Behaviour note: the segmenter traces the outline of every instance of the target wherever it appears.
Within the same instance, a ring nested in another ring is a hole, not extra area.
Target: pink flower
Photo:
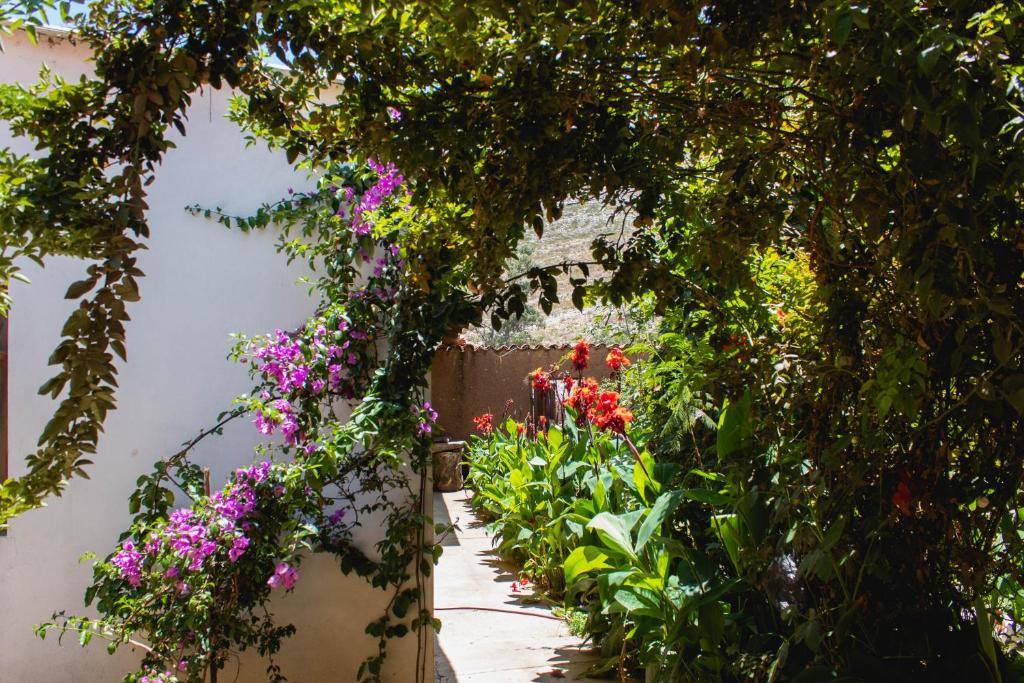
[[[141,578],[143,554],[135,549],[134,543],[130,540],[125,540],[121,549],[114,557],[110,563],[117,568],[120,574],[128,583],[134,587],[140,586],[141,582]]]
[[[232,546],[228,553],[230,562],[235,562],[243,555],[250,543],[250,539],[245,536],[241,536],[234,539]]]
[[[276,567],[274,572],[266,583],[272,588],[282,587],[287,591],[293,588],[299,577],[297,570],[284,562],[280,562]]]
[[[273,419],[270,419],[265,416],[262,410],[256,410],[256,417],[253,421],[259,433],[265,435],[269,435],[273,434],[276,424]]]

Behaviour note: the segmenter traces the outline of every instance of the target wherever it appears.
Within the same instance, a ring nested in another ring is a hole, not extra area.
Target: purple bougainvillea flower
[[[234,539],[231,549],[229,551],[229,559],[232,563],[237,561],[244,553],[249,545],[250,539],[245,536],[241,536]]]
[[[273,434],[276,424],[273,419],[271,419],[264,415],[262,410],[256,410],[256,416],[253,422],[260,434],[269,436],[269,435]]]
[[[271,588],[283,587],[286,591],[293,588],[299,577],[297,570],[284,562],[280,562],[276,567],[274,573],[268,578],[267,583]]]

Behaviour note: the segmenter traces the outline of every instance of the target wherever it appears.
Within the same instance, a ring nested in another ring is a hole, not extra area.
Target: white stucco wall
[[[289,167],[281,155],[245,146],[241,133],[225,117],[228,93],[208,90],[194,101],[187,135],[165,159],[149,196],[152,237],[140,257],[142,301],[131,305],[132,320],[127,327],[128,362],[120,365],[118,409],[110,414],[89,479],[74,479],[64,496],[13,521],[9,535],[0,538],[0,683],[108,682],[133,669],[139,655],[124,650],[112,658],[99,641],[83,650],[72,637],[61,647],[52,636],[43,641],[33,635],[31,625],[47,620],[54,610],[82,613],[82,596],[92,569],[76,559],[87,550],[104,557],[128,523],[127,500],[137,477],[228,408],[232,398],[250,387],[245,368],[225,360],[232,332],[258,333],[295,326],[313,310],[314,302],[296,282],[302,271],[287,268],[271,232],[243,234],[186,213],[182,207],[196,203],[243,214],[308,182]],[[356,666],[376,645],[362,630],[380,614],[388,596],[355,577],[343,577],[332,558],[314,557],[303,563],[296,592],[279,600],[273,611],[299,628],[278,659],[290,681],[354,681]],[[19,474],[55,404],[35,391],[52,373],[45,363],[74,304],[62,298],[69,283],[82,278],[84,262],[52,258],[44,268],[24,266],[32,285],[13,284],[9,342],[10,374],[9,443],[11,475]],[[42,62],[69,79],[88,70],[87,52],[45,33],[36,48],[21,35],[4,38],[4,52],[0,54],[0,81],[33,83]],[[230,425],[223,436],[205,440],[195,459],[211,468],[215,487],[234,468],[252,461],[257,434],[247,419]],[[415,637],[393,642],[387,678],[404,683],[414,680]],[[238,681],[264,681],[265,664],[245,656]],[[30,148],[0,129],[0,145],[23,151]],[[365,537],[361,544],[369,551],[375,538]],[[233,665],[221,679],[235,680]]]

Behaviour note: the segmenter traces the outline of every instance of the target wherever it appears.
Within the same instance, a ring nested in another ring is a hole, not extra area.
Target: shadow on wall
[[[562,369],[572,370],[568,358],[573,345],[527,346],[492,348],[451,344],[441,348],[435,356],[431,372],[431,386],[432,402],[439,415],[439,423],[445,434],[453,439],[464,440],[474,433],[473,418],[484,413],[493,413],[496,423],[504,414],[522,420],[530,413],[530,390],[527,375],[539,366],[547,370],[551,365],[561,363]],[[600,345],[591,345],[591,367],[584,373],[601,381],[611,375],[603,360],[612,347]]]

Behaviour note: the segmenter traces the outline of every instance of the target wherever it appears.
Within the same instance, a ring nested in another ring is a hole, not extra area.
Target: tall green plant
[[[684,395],[662,394],[682,420],[659,443],[674,443],[681,471],[714,471],[747,487],[768,510],[769,525],[751,570],[768,576],[775,562],[797,562],[806,596],[782,610],[762,579],[751,614],[789,640],[807,642],[815,665],[873,680],[999,678],[1000,656],[986,634],[996,609],[1015,610],[1020,561],[1021,426],[1024,403],[1022,248],[1024,9],[1020,2],[774,0],[770,2],[647,2],[533,0],[512,4],[450,1],[396,3],[96,3],[80,34],[97,52],[96,77],[79,83],[2,89],[0,112],[15,130],[37,138],[42,156],[0,158],[9,190],[0,197],[0,226],[5,244],[41,245],[101,261],[72,297],[96,288],[67,329],[55,389],[68,380],[73,388],[23,480],[5,482],[0,498],[3,519],[57,491],[94,446],[100,418],[113,402],[109,376],[127,301],[137,296],[130,257],[145,232],[145,189],[196,88],[228,84],[242,93],[236,114],[252,132],[317,163],[361,152],[389,159],[413,173],[417,204],[439,189],[469,208],[416,242],[413,259],[469,253],[459,272],[496,324],[524,309],[526,291],[503,281],[500,267],[530,227],[540,233],[571,197],[605,197],[633,218],[637,232],[598,240],[592,258],[529,273],[545,311],[559,295],[552,270],[571,270],[574,300],[583,301],[592,260],[610,272],[608,284],[588,291],[615,304],[651,292],[655,312],[673,324],[664,331],[700,340],[693,357],[702,381],[674,383]],[[765,295],[750,267],[769,251],[807,261],[816,305],[804,321],[811,346],[778,358]],[[721,449],[695,428],[693,453],[680,437],[697,409],[717,424],[716,407],[741,405],[749,391],[750,420],[742,439]],[[279,71],[264,63],[268,51],[290,68]],[[800,380],[784,387],[790,367]]]

